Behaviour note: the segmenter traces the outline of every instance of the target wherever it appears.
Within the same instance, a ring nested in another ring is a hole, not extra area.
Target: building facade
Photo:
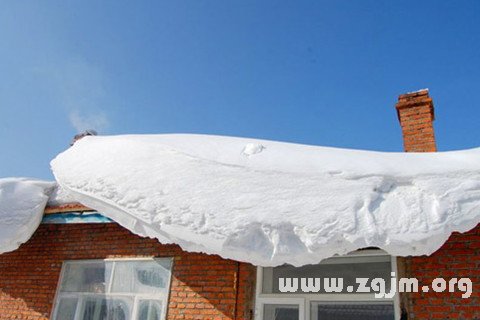
[[[207,254],[186,252],[176,245],[159,243],[156,239],[143,238],[79,204],[46,208],[44,221],[30,240],[15,251],[0,255],[0,319],[48,319],[71,320],[87,319],[190,320],[196,319],[211,320],[306,320],[341,319],[480,319],[480,225],[465,234],[453,234],[440,250],[429,256],[411,257],[392,257],[374,248],[367,248],[344,257],[333,258],[320,264],[296,268],[287,265],[273,268],[264,268]],[[343,277],[347,282],[357,277],[390,279],[392,271],[399,277],[415,277],[423,284],[430,284],[436,278],[471,278],[474,291],[468,299],[461,298],[462,292],[425,292],[396,294],[384,299],[375,299],[371,293],[329,292],[325,288],[317,293],[294,292],[284,293],[279,290],[278,279],[284,277],[308,277],[313,274],[328,277]],[[427,90],[400,95],[396,108],[402,130],[405,152],[436,152],[436,147],[433,127],[434,113],[433,103]]]

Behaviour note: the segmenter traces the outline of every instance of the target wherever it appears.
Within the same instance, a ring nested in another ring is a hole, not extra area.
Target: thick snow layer
[[[51,194],[48,200],[47,205],[50,206],[59,206],[76,202],[75,198],[66,190],[58,185],[56,185]]]
[[[388,153],[319,147],[241,138],[193,135],[129,135],[121,136],[85,137],[52,161],[53,172],[59,184],[81,203],[97,210],[139,235],[158,238],[161,242],[179,244],[184,250],[205,252],[264,266],[288,263],[297,266],[316,262],[336,254],[343,254],[363,247],[379,247],[394,255],[419,255],[432,253],[442,245],[453,231],[465,232],[480,222],[480,149],[438,153]]]
[[[40,224],[48,197],[56,183],[24,178],[4,178],[0,180],[0,253],[12,251],[16,249],[30,238]]]

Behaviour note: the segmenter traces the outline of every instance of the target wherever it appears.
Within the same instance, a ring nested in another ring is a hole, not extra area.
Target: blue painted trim
[[[108,218],[97,212],[70,212],[66,213],[59,213],[44,215],[41,224],[65,224],[86,223],[109,223],[114,222]]]

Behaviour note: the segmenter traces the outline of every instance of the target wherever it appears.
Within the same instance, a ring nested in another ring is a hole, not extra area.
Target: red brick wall
[[[168,320],[209,319],[215,320],[226,319],[249,320],[252,313],[254,293],[255,268],[249,264],[223,259],[218,256],[185,252],[175,245],[161,245],[157,240],[140,237],[114,223],[104,224],[41,225],[30,240],[16,251],[0,255],[0,319],[49,319],[63,260],[96,259],[122,257],[161,256],[174,257],[169,305],[167,316]]]
[[[473,285],[473,292],[469,299],[461,299],[461,291],[452,293],[447,292],[439,293],[432,292],[424,293],[411,293],[406,295],[407,299],[409,319],[480,319],[480,225],[469,232],[464,234],[454,233],[444,245],[436,252],[430,256],[411,257],[406,260],[406,269],[408,276],[418,278],[421,285],[430,285],[433,279],[438,278],[443,278],[448,281],[452,278],[471,278]]]

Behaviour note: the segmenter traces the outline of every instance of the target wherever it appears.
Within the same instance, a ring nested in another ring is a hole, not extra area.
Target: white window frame
[[[54,299],[54,303],[50,317],[52,319],[56,319],[57,315],[60,298],[74,297],[79,299],[78,306],[82,308],[84,306],[83,299],[90,297],[126,297],[133,298],[133,303],[131,312],[132,316],[131,320],[135,320],[138,312],[139,300],[157,300],[162,301],[161,320],[166,320],[171,284],[173,265],[174,260],[173,257],[132,257],[130,258],[118,258],[96,259],[72,260],[67,260],[63,261]],[[115,262],[146,261],[154,261],[157,260],[170,260],[170,275],[166,284],[166,293],[158,293],[154,294],[146,293],[137,294],[133,293],[118,293],[110,294],[111,288],[113,284],[112,280],[114,275]],[[113,262],[110,277],[109,288],[104,291],[109,293],[101,293],[97,294],[93,293],[71,292],[61,292],[61,286],[66,270],[66,266],[69,264],[85,264],[103,262]],[[77,309],[74,320],[79,320],[80,311],[79,313]]]
[[[393,303],[394,309],[395,320],[399,320],[401,315],[399,294],[397,291],[392,299],[376,299],[373,293],[337,293],[333,294],[297,293],[274,293],[270,294],[266,293],[262,293],[263,279],[263,267],[257,267],[256,291],[255,300],[255,311],[254,320],[263,320],[263,312],[265,304],[299,304],[299,320],[310,320],[310,306],[311,302],[324,302],[330,304],[337,304],[350,302],[354,303],[358,302],[369,303],[388,302]],[[376,249],[369,249],[350,253],[343,257],[356,257],[361,256],[366,257],[383,256],[388,255],[385,251]],[[398,278],[397,264],[397,260],[395,256],[391,256],[391,270]]]

